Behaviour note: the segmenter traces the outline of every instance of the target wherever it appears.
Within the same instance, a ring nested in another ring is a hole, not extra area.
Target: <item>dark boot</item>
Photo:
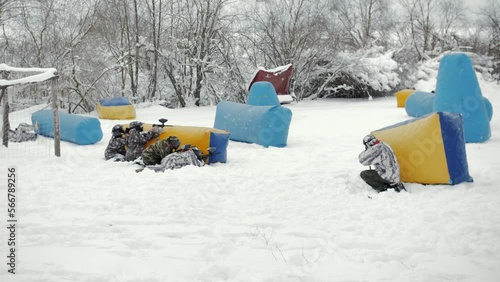
[[[393,188],[396,192],[407,191],[403,183],[401,182],[399,182],[399,183],[391,185],[390,188]]]

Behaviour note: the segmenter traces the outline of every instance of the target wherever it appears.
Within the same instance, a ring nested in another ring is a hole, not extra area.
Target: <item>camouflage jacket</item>
[[[190,149],[186,151],[179,151],[168,155],[168,156],[161,160],[161,164],[164,169],[177,169],[189,165],[197,166],[200,167],[205,165],[205,163],[199,159],[194,150]]]
[[[145,165],[151,165],[160,164],[161,160],[166,156],[174,152],[175,151],[171,148],[170,143],[167,139],[163,139],[163,140],[158,141],[153,144],[144,150],[142,154],[143,161]]]
[[[145,144],[150,140],[159,136],[159,132],[150,130],[150,131],[143,133],[134,128],[129,131],[127,142],[128,146],[125,159],[128,161],[132,161],[136,159],[141,156],[144,149]]]
[[[360,153],[359,158],[360,163],[364,165],[373,165],[378,174],[384,179],[393,183],[400,183],[400,169],[398,164],[397,159],[391,147],[384,142],[380,141],[380,143],[368,148],[364,151]]]
[[[125,157],[126,153],[126,147],[127,143],[125,138],[119,137],[112,137],[109,142],[104,154],[105,155],[105,159],[107,160],[118,157],[121,158]]]
[[[10,142],[18,142],[33,141],[37,139],[37,134],[35,130],[35,126],[27,124],[28,123],[20,123],[18,127],[14,130],[9,129],[8,137]]]

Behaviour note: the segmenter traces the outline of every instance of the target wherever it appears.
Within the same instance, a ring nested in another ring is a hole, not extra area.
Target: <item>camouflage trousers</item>
[[[153,165],[160,164],[163,158],[172,153],[169,142],[164,139],[165,140],[162,140],[158,141],[147,148],[142,152],[142,158],[145,165]]]

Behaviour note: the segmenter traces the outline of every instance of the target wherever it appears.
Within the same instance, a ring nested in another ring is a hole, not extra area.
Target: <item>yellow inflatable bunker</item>
[[[216,149],[209,155],[208,164],[218,162],[225,163],[227,160],[227,148],[229,140],[229,131],[206,127],[205,127],[170,125],[165,125],[162,132],[159,137],[152,140],[145,145],[145,148],[159,140],[167,139],[170,136],[177,136],[181,142],[181,146],[187,144],[194,146],[201,150],[203,155],[209,154],[208,149],[212,148]],[[152,128],[153,124],[143,124],[143,131],[147,131]],[[124,124],[124,129],[128,128],[129,124]]]
[[[463,120],[460,114],[444,112],[436,112],[425,116],[400,123],[381,129],[371,132],[377,138],[387,143],[393,148],[401,168],[401,181],[428,184],[457,184],[463,182],[473,182],[469,174],[465,146],[463,127]]]
[[[395,93],[396,98],[397,102],[397,107],[400,108],[404,108],[408,97],[416,91],[413,89],[404,89]]]
[[[119,120],[130,119],[135,119],[136,115],[135,109],[128,98],[129,97],[114,97],[110,98],[101,99],[97,104],[97,109],[98,117],[102,119],[110,119],[114,120],[119,119]]]

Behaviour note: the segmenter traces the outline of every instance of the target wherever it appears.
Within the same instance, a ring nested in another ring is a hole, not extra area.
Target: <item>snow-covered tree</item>
[[[394,19],[390,16],[394,14],[388,0],[336,0],[331,2],[331,10],[338,19],[338,23],[340,27],[341,37],[342,42],[353,50],[368,48],[378,45],[387,45],[391,37],[390,35]]]
[[[169,3],[166,8],[165,34],[161,49],[162,68],[168,77],[180,106],[184,107],[191,104],[199,106],[203,87],[207,74],[213,72],[214,67],[213,63],[215,51],[222,40],[225,16],[223,12],[229,0],[177,0]]]
[[[59,105],[71,112],[91,112],[100,98],[115,96],[129,96],[134,103],[145,102],[160,103],[169,107],[181,107],[214,104],[222,100],[245,102],[252,73],[260,67],[270,69],[293,63],[293,74],[290,90],[300,99],[311,97],[359,97],[387,95],[393,92],[390,88],[409,87],[414,83],[416,63],[449,50],[465,50],[488,55],[499,62],[498,0],[491,0],[482,12],[481,21],[468,26],[464,22],[463,0],[400,0],[396,2],[383,0],[151,0],[0,0],[0,61],[18,67],[53,67],[59,70]],[[48,102],[48,92],[45,85],[30,85],[16,88],[16,97],[30,100],[34,103]],[[372,63],[375,59],[385,62],[383,67]],[[395,4],[401,4],[402,10],[395,9]]]
[[[494,74],[496,78],[500,83],[500,3],[495,0],[488,0],[487,4],[481,9],[481,14],[487,31],[488,45],[488,55],[492,56],[495,59]]]
[[[457,47],[457,32],[463,27],[464,19],[464,7],[463,0],[399,0],[403,9],[402,24],[400,24],[398,33],[400,42],[412,45],[420,60],[429,58],[429,56],[434,56],[440,53]]]

